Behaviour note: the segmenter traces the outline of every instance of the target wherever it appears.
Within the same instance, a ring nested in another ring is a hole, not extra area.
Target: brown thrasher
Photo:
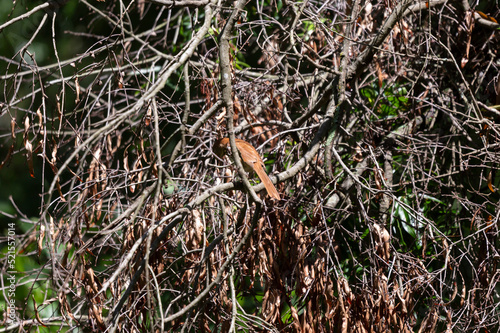
[[[241,139],[236,139],[236,146],[242,160],[245,171],[250,172],[254,171],[258,176],[264,185],[269,195],[273,198],[280,200],[280,196],[278,192],[264,169],[264,164],[259,154],[251,144]],[[221,157],[226,154],[229,149],[230,151],[230,145],[229,138],[218,139],[214,144],[214,153]]]

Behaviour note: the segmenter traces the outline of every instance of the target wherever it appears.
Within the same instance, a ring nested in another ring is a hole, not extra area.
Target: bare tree
[[[500,213],[497,190],[500,132],[499,27],[494,18],[500,11],[497,3],[471,9],[467,1],[270,1],[161,0],[99,3],[81,0],[76,16],[84,25],[64,31],[62,20],[69,1],[50,1],[26,10],[14,3],[13,13],[0,27],[5,37],[23,25],[23,19],[34,23],[32,36],[10,54],[1,54],[1,167],[6,172],[13,156],[25,157],[27,174],[42,179],[40,211],[35,221],[18,211],[17,216],[3,212],[9,219],[30,224],[29,231],[16,233],[17,257],[39,261],[32,270],[18,272],[15,288],[28,288],[26,302],[18,301],[0,331],[29,331],[38,326],[113,332],[163,331],[430,332],[494,331],[499,328],[498,224]],[[282,199],[271,199],[252,175],[245,172],[235,138],[250,142],[266,160],[267,170]],[[229,159],[213,154],[215,139],[229,136]],[[87,45],[84,52],[61,51],[60,39],[69,35],[75,44]],[[9,276],[9,256],[2,257],[3,281]],[[51,57],[39,59],[36,50],[42,43]],[[1,288],[8,303],[7,287]]]

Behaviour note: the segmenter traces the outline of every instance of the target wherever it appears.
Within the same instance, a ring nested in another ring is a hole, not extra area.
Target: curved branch
[[[347,70],[346,81],[350,80],[355,76],[359,75],[365,68],[367,64],[371,61],[376,51],[382,44],[392,30],[395,25],[404,15],[406,10],[415,0],[404,0],[396,6],[392,12],[382,26],[367,48],[360,54]]]

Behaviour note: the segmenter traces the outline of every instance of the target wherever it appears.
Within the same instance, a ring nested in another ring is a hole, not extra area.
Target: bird
[[[258,152],[256,150],[251,144],[246,141],[240,139],[236,139],[236,146],[242,160],[245,171],[250,172],[254,171],[257,175],[264,185],[270,197],[280,200],[280,196],[278,192],[264,169],[264,163]],[[214,144],[214,153],[221,158],[230,150],[230,145],[229,138],[225,137],[217,140]]]

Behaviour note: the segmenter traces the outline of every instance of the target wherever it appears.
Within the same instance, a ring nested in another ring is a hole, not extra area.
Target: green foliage
[[[445,206],[444,202],[434,197],[423,194],[419,196],[421,207],[419,208],[411,208],[417,206],[415,201],[417,199],[414,194],[409,194],[409,195],[398,198],[394,205],[394,211],[392,215],[392,220],[391,224],[394,226],[395,230],[400,236],[399,240],[403,251],[420,250],[423,244],[424,230],[428,224],[426,221],[428,218],[428,214],[430,207],[429,202],[436,202]],[[405,237],[403,231],[413,239],[412,245],[405,242]]]
[[[378,114],[380,118],[385,118],[396,117],[405,112],[410,106],[408,95],[408,92],[405,86],[397,83],[389,85],[384,81],[383,85],[379,88],[377,84],[374,82],[370,85],[360,89],[361,96],[366,99],[368,106]]]

